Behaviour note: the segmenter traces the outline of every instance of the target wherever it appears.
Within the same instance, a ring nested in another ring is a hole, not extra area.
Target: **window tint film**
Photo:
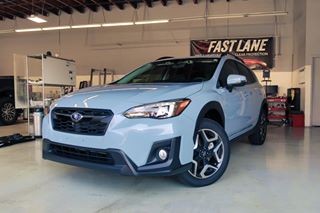
[[[240,63],[237,62],[237,64],[239,72],[240,75],[244,75],[245,76],[247,80],[247,84],[251,84],[256,82],[256,78],[252,72],[251,70],[250,70],[246,67]]]
[[[145,65],[137,69],[124,77],[117,82],[117,84],[140,83],[162,83],[175,82],[179,83],[190,82],[197,82],[206,81],[211,79],[214,73],[219,62],[219,59],[211,58],[196,58],[194,59],[180,59],[160,61],[153,62]]]
[[[234,61],[232,60],[227,60],[224,64],[222,69],[218,80],[219,84],[218,86],[221,87],[226,87],[227,85],[227,79],[229,75],[234,74],[239,74],[238,69]]]

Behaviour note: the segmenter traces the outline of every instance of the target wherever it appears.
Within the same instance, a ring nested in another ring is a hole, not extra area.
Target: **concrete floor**
[[[320,194],[320,128],[296,128],[270,127],[266,144],[262,146],[252,146],[245,140],[232,144],[232,152],[229,166],[225,174],[216,184],[201,188],[192,188],[181,184],[173,178],[153,177],[127,177],[114,174],[74,167],[47,161],[41,160],[41,141],[31,142],[0,149],[0,212],[7,212],[129,212],[221,212],[225,213],[234,212],[240,213],[275,212],[320,212],[319,198]],[[23,131],[23,124],[7,127],[0,127],[0,136],[16,132]]]

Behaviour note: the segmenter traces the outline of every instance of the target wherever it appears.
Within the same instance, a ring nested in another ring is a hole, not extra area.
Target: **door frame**
[[[320,56],[313,56],[312,59],[311,77],[312,80],[311,85],[311,126],[320,126],[320,119],[319,117],[319,121],[314,121],[314,117],[313,114],[320,114],[320,104],[320,100],[318,101],[319,106],[317,108],[319,111],[318,113],[314,112],[314,107],[315,109],[314,103],[315,105],[314,96],[318,95],[319,97],[320,93],[320,91],[319,89],[319,94],[316,94],[315,87],[315,81],[317,80],[316,77],[318,77],[318,80],[320,80]],[[316,75],[315,64],[316,60],[319,60],[319,65],[318,76],[315,76]],[[319,88],[320,89],[320,86],[318,82]],[[318,123],[315,123],[316,122]]]

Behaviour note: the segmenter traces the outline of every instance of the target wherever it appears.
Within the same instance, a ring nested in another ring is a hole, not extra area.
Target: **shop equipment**
[[[34,136],[37,137],[41,137],[42,135],[42,122],[44,115],[43,108],[35,108],[33,114],[34,133]]]
[[[277,124],[284,125],[288,123],[288,116],[287,98],[285,97],[267,97],[268,107],[268,120],[270,124]]]
[[[90,79],[89,84],[90,87],[93,86],[94,78],[96,75],[98,78],[98,85],[105,85],[107,81],[107,75],[110,75],[111,79],[111,83],[114,79],[114,71],[109,69],[104,68],[104,69],[101,70],[97,69],[91,69]]]
[[[301,89],[299,88],[289,88],[288,90],[287,88],[288,105],[291,112],[293,111],[298,112],[300,111],[300,105],[301,93]]]
[[[29,55],[22,55],[14,54],[14,89],[15,108],[26,109],[28,124],[28,133],[31,135],[41,136],[41,123],[43,115],[49,112],[49,108],[52,102],[66,93],[66,88],[71,91],[76,83],[76,70],[75,61],[73,60],[55,57],[48,53],[49,54]],[[40,107],[42,115],[37,111]]]

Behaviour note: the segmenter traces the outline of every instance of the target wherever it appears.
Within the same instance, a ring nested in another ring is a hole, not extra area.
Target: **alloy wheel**
[[[213,130],[209,129],[200,129],[197,134],[195,143],[194,148],[194,154],[192,162],[192,168],[188,171],[193,177],[201,179],[205,179],[210,177],[216,173],[220,168],[224,158],[224,147],[223,142],[221,138],[218,133]]]
[[[16,111],[14,105],[11,103],[5,103],[2,108],[1,111],[1,116],[3,119],[4,120],[9,122],[13,120],[14,120],[14,119],[16,115]]]

